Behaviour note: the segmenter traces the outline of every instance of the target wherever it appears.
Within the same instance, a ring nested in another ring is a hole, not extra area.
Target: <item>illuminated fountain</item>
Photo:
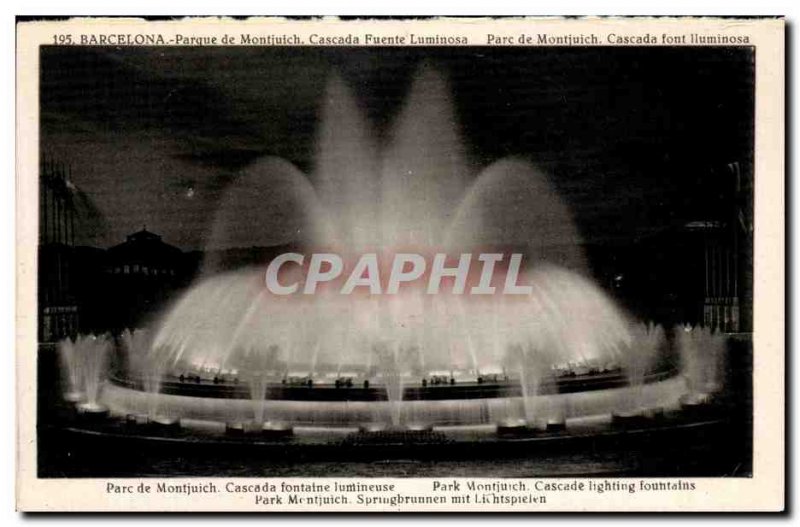
[[[656,368],[657,358],[667,347],[663,328],[636,324],[590,278],[580,238],[569,211],[544,174],[526,160],[508,157],[475,171],[458,134],[457,119],[445,80],[431,68],[422,68],[385,142],[379,142],[343,81],[332,78],[324,100],[313,174],[309,177],[283,159],[265,158],[246,168],[221,199],[209,236],[209,248],[266,245],[267,233],[259,233],[259,225],[273,225],[294,233],[305,254],[328,252],[343,255],[348,266],[361,255],[374,254],[376,270],[383,270],[397,253],[438,254],[501,253],[497,268],[509,269],[511,252],[525,258],[518,277],[531,294],[504,295],[501,274],[481,286],[498,291],[487,295],[454,294],[449,282],[439,294],[427,294],[425,288],[406,283],[395,295],[377,295],[363,284],[349,296],[322,287],[312,296],[271,294],[264,286],[265,265],[217,274],[214,260],[205,261],[205,274],[160,320],[151,337],[135,332],[122,335],[123,347],[130,357],[127,371],[118,372],[103,394],[103,402],[118,414],[145,414],[151,422],[161,419],[228,423],[228,431],[246,432],[311,427],[370,430],[443,428],[468,425],[508,431],[564,430],[568,420],[594,416],[642,416],[647,410],[677,407],[685,393],[710,393],[720,389],[719,365],[724,341],[703,331],[680,334],[679,347],[687,350],[683,376],[673,368]],[[264,208],[280,196],[279,211]],[[63,344],[63,357],[75,354],[68,343]],[[294,271],[301,280],[305,271],[298,265]]]

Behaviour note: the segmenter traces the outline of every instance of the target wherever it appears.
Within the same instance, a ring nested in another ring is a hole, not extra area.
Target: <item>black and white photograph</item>
[[[413,26],[395,35],[368,30],[293,34],[290,26],[259,33],[246,26],[225,29],[229,42],[186,34],[57,32],[38,50],[38,165],[35,316],[35,478],[55,481],[101,478],[106,495],[131,492],[118,478],[155,478],[160,492],[204,498],[203,494],[235,492],[213,478],[282,478],[260,498],[281,503],[280,492],[316,491],[293,481],[330,482],[313,506],[347,506],[364,499],[411,510],[435,496],[438,485],[402,499],[357,494],[382,478],[472,478],[472,486],[438,487],[465,493],[464,505],[497,507],[510,503],[503,490],[525,490],[526,504],[546,503],[550,491],[575,490],[621,496],[654,491],[692,492],[697,478],[752,480],[754,473],[754,364],[762,359],[754,345],[754,249],[756,176],[756,67],[764,52],[747,39],[724,32],[599,34],[542,32],[533,23],[510,36],[470,37]]]

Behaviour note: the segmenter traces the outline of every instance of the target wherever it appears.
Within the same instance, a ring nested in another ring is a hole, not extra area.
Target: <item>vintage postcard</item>
[[[781,18],[591,18],[280,19],[276,18],[163,20],[82,18],[17,22],[17,290],[18,509],[28,511],[779,511],[784,509],[784,26]]]

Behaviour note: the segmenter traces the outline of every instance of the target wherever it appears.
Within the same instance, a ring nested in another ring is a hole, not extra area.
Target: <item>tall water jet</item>
[[[153,335],[149,330],[141,329],[125,329],[119,337],[126,360],[127,374],[140,384],[145,394],[144,408],[127,416],[131,424],[160,424],[177,425],[176,421],[167,418],[161,414],[160,409],[162,380],[167,371],[165,366],[163,354],[157,353],[158,347],[153,346]]]
[[[546,376],[546,371],[551,368],[543,356],[530,347],[525,347],[521,344],[513,344],[508,348],[506,363],[509,370],[516,372],[520,386],[523,412],[522,419],[527,423],[533,423],[537,417],[536,399],[540,392],[540,380]]]
[[[61,369],[62,394],[64,399],[69,402],[79,402],[84,398],[81,362],[82,358],[79,354],[83,351],[76,346],[75,342],[69,337],[58,342],[57,347],[57,352]]]
[[[125,359],[127,371],[135,378],[143,382],[150,369],[151,337],[150,332],[144,329],[126,329],[120,334],[120,339]]]
[[[316,193],[306,175],[289,162],[277,157],[264,157],[243,169],[226,188],[211,223],[203,266],[205,277],[225,269],[225,262],[219,261],[220,255],[217,249],[252,247],[267,247],[290,242],[330,239],[333,235],[328,215],[319,204]],[[263,262],[249,262],[254,264]]]
[[[78,406],[80,410],[87,413],[102,413],[106,411],[105,406],[100,403],[100,392],[106,379],[110,348],[110,341],[107,335],[98,336],[94,335],[79,336],[75,344],[81,355],[81,374],[85,395],[85,401]]]
[[[374,351],[377,358],[379,377],[383,382],[386,392],[389,405],[389,420],[392,427],[399,427],[401,424],[402,415],[403,385],[403,367],[401,363],[401,357],[398,356],[398,349],[387,342],[379,342],[374,345]]]
[[[247,371],[243,372],[249,387],[250,395],[253,406],[253,424],[255,429],[262,430],[266,421],[265,416],[265,400],[267,396],[267,390],[270,379],[274,377],[277,364],[277,359],[279,351],[277,345],[271,345],[266,352],[255,349],[248,349],[244,363],[248,365]]]
[[[725,336],[714,332],[709,328],[698,326],[678,326],[675,330],[684,372],[690,391],[695,394],[702,395],[709,395],[717,393],[723,389],[726,346]]]
[[[650,324],[638,323],[632,329],[632,339],[630,349],[623,354],[622,365],[628,380],[630,388],[629,393],[621,405],[621,412],[632,413],[640,412],[643,402],[643,392],[646,376],[651,370],[658,354],[665,342],[665,336],[663,327],[657,324]]]
[[[444,233],[450,219],[450,214],[456,207],[471,175],[446,79],[429,65],[425,65],[417,72],[408,97],[389,135],[390,139],[381,159],[381,218],[382,245],[386,251],[402,247],[429,248],[441,247]]]
[[[361,253],[381,247],[379,223],[380,205],[380,182],[376,175],[380,170],[377,145],[374,140],[375,136],[347,85],[340,76],[333,74],[327,85],[321,110],[321,118],[316,139],[315,162],[311,178],[322,207],[327,212],[327,218],[335,227],[312,242],[318,247],[335,247],[346,253]]]

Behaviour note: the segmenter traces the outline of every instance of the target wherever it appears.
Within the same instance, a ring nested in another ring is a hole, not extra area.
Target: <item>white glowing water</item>
[[[68,338],[61,341],[56,345],[65,379],[65,388],[64,395],[65,399],[73,401],[83,401],[87,408],[98,408],[102,386],[106,380],[111,346],[110,338],[106,335],[79,335],[74,342]]]
[[[77,355],[83,351],[76,346],[72,339],[67,338],[57,343],[57,352],[59,359],[60,368],[62,380],[62,390],[64,398],[71,401],[80,401],[83,397],[83,384],[81,376],[81,358]]]
[[[699,393],[712,394],[722,389],[725,364],[726,341],[725,336],[706,327],[678,326],[675,330],[681,355],[683,371],[692,392]]]
[[[99,401],[100,391],[107,377],[107,371],[111,346],[110,339],[106,334],[102,336],[90,336],[85,339],[89,342],[80,342],[80,336],[77,345],[85,350],[85,354],[83,364],[83,380],[87,406],[92,407],[99,407]]]
[[[276,366],[278,347],[273,345],[265,350],[254,348],[240,350],[242,357],[242,363],[247,366],[243,376],[249,387],[251,400],[253,404],[253,421],[259,429],[265,424],[265,401],[268,384],[277,380],[274,375]]]

